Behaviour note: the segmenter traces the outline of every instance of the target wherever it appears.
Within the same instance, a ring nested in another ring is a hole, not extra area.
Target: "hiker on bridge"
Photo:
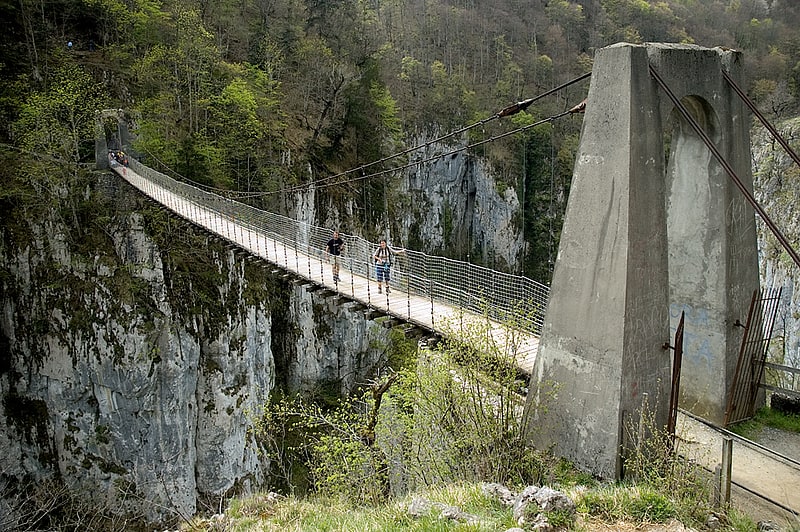
[[[386,290],[386,294],[390,294],[390,270],[393,256],[396,254],[404,254],[406,250],[400,249],[395,249],[388,246],[385,239],[381,239],[379,246],[372,255],[376,266],[376,276],[378,284],[378,294],[382,293],[381,281],[385,282]]]
[[[333,236],[327,243],[325,250],[326,254],[332,256],[333,260],[332,270],[334,283],[338,283],[339,279],[339,270],[340,266],[339,259],[341,252],[345,245],[343,239],[341,239],[338,231],[334,231]]]

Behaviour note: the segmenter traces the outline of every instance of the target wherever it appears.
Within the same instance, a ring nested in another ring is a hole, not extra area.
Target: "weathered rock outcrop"
[[[521,228],[521,204],[514,189],[498,183],[488,162],[460,151],[449,155],[435,158],[443,149],[440,143],[437,148],[429,147],[418,151],[418,157],[429,162],[408,168],[385,178],[384,182],[387,199],[369,207],[380,214],[372,227],[363,217],[363,207],[357,207],[355,197],[336,198],[322,194],[317,199],[323,204],[316,213],[307,195],[297,194],[297,205],[292,211],[292,218],[333,228],[352,234],[376,234],[387,238],[391,245],[472,262],[503,271],[521,272],[525,246]],[[409,141],[410,145],[421,146],[431,141],[431,137],[421,135]],[[390,219],[386,220],[384,209],[388,209]]]

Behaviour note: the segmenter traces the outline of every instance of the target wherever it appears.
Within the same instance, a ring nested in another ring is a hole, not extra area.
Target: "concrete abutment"
[[[723,69],[735,80],[742,78],[739,52],[673,44],[617,45],[599,50],[596,55],[568,206],[540,345],[531,380],[526,412],[528,436],[538,448],[549,448],[587,470],[607,478],[619,478],[624,470],[621,457],[635,445],[643,411],[647,412],[646,430],[662,430],[667,424],[672,352],[663,346],[671,341],[682,310],[686,313],[681,406],[715,423],[722,423],[742,335],[735,320],[746,321],[752,291],[759,289],[754,211],[650,74],[651,65],[707,132],[740,178],[752,189],[748,115],[722,76]]]

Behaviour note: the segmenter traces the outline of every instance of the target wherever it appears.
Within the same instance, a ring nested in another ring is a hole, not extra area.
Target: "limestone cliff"
[[[800,195],[800,169],[780,145],[762,127],[753,131],[753,146],[755,193],[758,201],[797,251],[800,240],[800,206],[796,200]],[[782,287],[782,300],[774,328],[773,341],[770,346],[770,360],[793,367],[800,367],[800,292],[794,289],[798,278],[798,268],[764,224],[759,221],[759,234],[760,270],[762,288]],[[795,118],[776,125],[778,129],[796,152],[800,147],[796,139],[800,136],[800,119]]]
[[[340,199],[334,195],[317,192],[317,211],[307,196],[299,195],[290,215],[296,219],[371,238],[375,235],[386,238],[392,245],[475,263],[495,269],[515,273],[521,272],[525,246],[521,228],[521,206],[515,190],[499,183],[488,161],[456,150],[464,144],[449,145],[438,143],[419,150],[417,157],[428,162],[380,177],[378,198],[368,199],[368,206],[360,205],[357,193]],[[424,146],[434,138],[421,135],[410,140],[409,145]],[[365,212],[372,209],[376,218],[371,221],[365,218]],[[440,157],[435,156],[449,151],[456,151]]]
[[[384,328],[272,274],[271,269],[244,259],[230,248],[146,202],[114,176],[105,175],[92,200],[97,209],[79,235],[55,216],[25,220],[24,225],[3,225],[0,248],[0,489],[20,480],[60,479],[93,499],[97,506],[141,512],[154,521],[193,515],[200,499],[248,489],[265,481],[269,467],[248,429],[276,384],[290,390],[313,387],[322,382],[343,393],[371,373],[384,356],[373,340]]]
[[[430,164],[410,168],[407,177],[398,190],[404,204],[399,221],[405,241],[421,243],[413,248],[439,254],[449,247],[453,256],[462,260],[469,260],[499,270],[514,272],[521,271],[524,245],[521,229],[515,221],[521,209],[515,190],[498,185],[492,174],[490,166],[482,160],[460,152],[433,160]],[[420,156],[426,160],[434,155],[431,147]],[[416,144],[421,145],[430,139],[418,139]]]

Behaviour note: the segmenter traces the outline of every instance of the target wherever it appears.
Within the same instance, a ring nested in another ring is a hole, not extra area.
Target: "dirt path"
[[[780,524],[793,523],[800,524],[797,515],[800,515],[800,434],[788,433],[769,428],[760,438],[761,442],[751,442],[727,431],[717,429],[682,412],[679,415],[676,432],[678,439],[678,452],[694,460],[708,470],[713,471],[722,460],[723,439],[727,437],[733,441],[732,475],[732,502],[757,520],[770,520]],[[771,504],[763,498],[779,503]]]
[[[753,441],[789,458],[794,460],[800,463],[800,434],[783,431],[770,427],[764,427],[759,434],[754,437]]]

